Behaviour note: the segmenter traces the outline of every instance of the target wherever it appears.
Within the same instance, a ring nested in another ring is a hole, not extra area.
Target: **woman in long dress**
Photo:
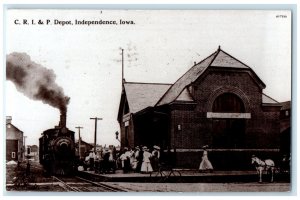
[[[141,172],[144,173],[152,172],[153,170],[151,164],[150,159],[152,155],[149,151],[150,150],[146,147],[143,147],[143,152],[144,150],[143,156],[143,160],[141,168]]]
[[[130,154],[130,162],[131,168],[134,172],[136,170],[137,162],[137,160],[135,156],[135,152],[134,149],[131,149]]]
[[[211,172],[213,171],[213,167],[211,163],[208,158],[207,145],[206,145],[202,147],[203,149],[203,153],[202,160],[199,167],[199,171],[201,172],[209,170]]]
[[[154,171],[158,171],[159,167],[160,151],[160,147],[156,145],[153,146],[152,156],[151,163],[153,170]]]

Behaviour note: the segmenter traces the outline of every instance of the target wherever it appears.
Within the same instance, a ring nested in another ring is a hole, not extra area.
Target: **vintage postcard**
[[[292,27],[293,9],[230,10],[206,9],[172,9],[168,10],[134,9],[74,9],[21,9],[9,8],[5,10],[5,70],[6,162],[6,179],[4,189],[10,195],[26,191],[37,192],[37,196],[46,192],[90,192],[94,195],[101,195],[105,192],[178,192],[199,194],[199,192],[279,192],[283,195],[289,195],[293,188],[291,182],[293,150],[291,126],[292,98]]]

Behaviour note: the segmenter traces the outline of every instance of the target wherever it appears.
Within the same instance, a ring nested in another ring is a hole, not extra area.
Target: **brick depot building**
[[[202,152],[201,146],[209,145],[208,155],[215,169],[252,169],[251,162],[251,155],[254,154],[263,158],[279,159],[280,149],[280,123],[279,119],[281,104],[263,93],[263,90],[266,86],[250,67],[240,61],[219,48],[217,51],[193,66],[173,84],[123,82],[123,89],[119,108],[118,119],[121,130],[121,146],[133,147],[137,145],[146,145],[150,148],[154,145],[160,145],[163,151],[170,148],[174,151],[177,167],[198,168],[201,160]]]

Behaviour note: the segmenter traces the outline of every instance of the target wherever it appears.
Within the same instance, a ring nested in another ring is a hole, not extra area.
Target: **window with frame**
[[[287,109],[285,112],[286,117],[287,116],[289,116],[289,111]]]

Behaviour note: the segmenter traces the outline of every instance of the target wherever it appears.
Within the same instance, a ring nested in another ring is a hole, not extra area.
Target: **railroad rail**
[[[67,191],[72,192],[128,192],[119,188],[107,185],[107,184],[96,182],[91,181],[77,176],[73,177],[82,181],[77,183],[77,184],[88,183],[88,185],[96,186],[96,188],[92,188],[89,186],[72,186],[66,182],[59,178],[55,176],[51,176],[54,177],[52,178],[59,182],[59,185]]]
[[[72,187],[64,181],[60,179],[55,176],[52,176],[53,179],[57,180],[60,184],[61,187],[68,191],[79,192],[80,192],[82,191],[77,188],[73,187]]]
[[[76,178],[89,183],[91,184],[105,189],[109,192],[128,192],[119,188],[113,187],[103,183],[98,182],[94,182],[77,176],[75,176]]]

